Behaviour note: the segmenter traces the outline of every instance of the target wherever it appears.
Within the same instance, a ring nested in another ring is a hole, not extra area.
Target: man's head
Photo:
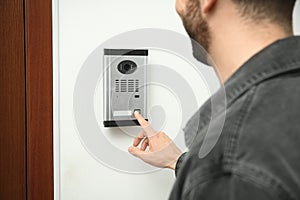
[[[204,49],[210,53],[210,49],[211,43],[214,39],[211,27],[217,24],[213,22],[218,17],[224,19],[228,17],[226,12],[223,12],[221,16],[217,14],[219,9],[225,8],[217,5],[222,3],[232,7],[236,10],[237,16],[239,18],[246,24],[253,24],[251,26],[267,24],[275,24],[288,34],[292,34],[292,16],[294,5],[296,0],[177,0],[176,4],[176,8],[190,37],[198,42]],[[217,15],[215,18],[214,15]]]

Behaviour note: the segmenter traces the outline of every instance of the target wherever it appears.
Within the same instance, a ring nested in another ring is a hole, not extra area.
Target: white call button
[[[114,111],[113,114],[115,117],[125,117],[132,116],[132,111],[126,110],[124,111]]]

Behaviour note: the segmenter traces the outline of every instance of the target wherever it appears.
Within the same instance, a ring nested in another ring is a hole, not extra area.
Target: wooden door
[[[0,199],[18,200],[23,199],[33,200],[38,199],[48,200],[53,199],[53,161],[52,128],[52,5],[51,0],[0,0],[0,56],[0,87],[1,91],[0,106],[1,110],[0,123]]]

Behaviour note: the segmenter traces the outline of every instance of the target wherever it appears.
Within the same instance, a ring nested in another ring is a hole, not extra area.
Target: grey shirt
[[[176,166],[177,179],[174,185],[170,196],[172,200],[182,199],[186,200],[193,199],[209,200],[260,199],[300,199],[300,37],[292,37],[277,41],[254,56],[243,65],[224,85],[226,93],[226,98],[221,98],[224,91],[220,89],[214,96],[217,100],[212,103],[212,99],[208,100],[195,114],[189,121],[185,129],[185,138],[189,151],[180,157]],[[205,157],[199,155],[200,149],[207,143],[213,144],[213,147]],[[212,105],[218,108],[212,109]],[[222,119],[225,119],[224,125]]]

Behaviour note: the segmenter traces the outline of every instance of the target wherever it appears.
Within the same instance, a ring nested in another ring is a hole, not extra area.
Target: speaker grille
[[[139,92],[139,80],[135,80],[135,92]]]
[[[115,92],[120,92],[120,87],[119,80],[115,80]]]
[[[134,80],[128,80],[128,92],[134,92]]]
[[[125,79],[121,80],[117,79],[116,81],[115,79],[115,92],[139,92],[139,81],[138,79],[134,80],[133,79],[127,80],[123,80]]]
[[[127,80],[121,80],[121,92],[127,92]]]

